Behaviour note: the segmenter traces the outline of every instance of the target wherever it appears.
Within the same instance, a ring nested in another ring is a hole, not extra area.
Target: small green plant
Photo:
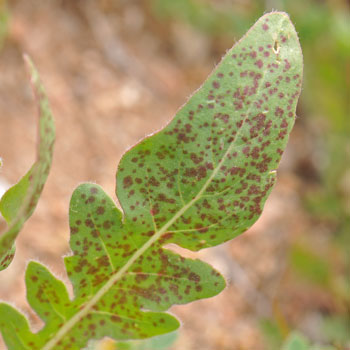
[[[71,255],[64,259],[67,272],[74,289],[74,298],[70,299],[65,285],[44,266],[33,261],[28,264],[25,276],[28,302],[45,324],[36,334],[32,332],[24,315],[6,303],[0,303],[0,330],[9,350],[77,350],[87,347],[89,341],[109,337],[119,342],[146,338],[171,332],[179,328],[179,321],[166,311],[174,304],[182,304],[216,295],[225,288],[225,280],[218,271],[202,261],[185,258],[164,247],[171,242],[194,251],[218,245],[232,239],[250,227],[260,216],[265,202],[276,180],[276,170],[295,120],[295,111],[302,80],[302,54],[294,27],[285,13],[274,12],[263,16],[225,56],[205,83],[189,100],[163,130],[143,140],[124,155],[118,167],[116,193],[123,211],[119,210],[113,201],[98,185],[89,183],[80,185],[73,193],[70,205]],[[119,348],[128,348],[127,342]]]

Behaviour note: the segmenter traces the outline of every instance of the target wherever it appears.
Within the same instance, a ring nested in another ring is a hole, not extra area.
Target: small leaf
[[[51,166],[52,156],[55,137],[55,130],[54,123],[47,98],[43,87],[39,79],[38,73],[28,56],[25,56],[25,60],[28,66],[30,72],[32,84],[37,98],[39,109],[39,141],[36,161],[26,175],[15,185],[8,190],[3,196],[0,201],[0,211],[8,225],[7,230],[0,235],[0,271],[6,268],[11,262],[13,258],[15,250],[14,242],[17,236],[24,224],[32,214],[36,206],[45,183]]]
[[[309,344],[306,338],[300,334],[295,332],[288,337],[288,338],[282,349],[283,350],[309,350]]]
[[[234,238],[252,225],[261,213],[266,199],[276,179],[276,170],[295,119],[296,103],[301,90],[302,62],[301,49],[293,26],[286,14],[277,12],[264,15],[228,53],[203,85],[162,131],[145,139],[125,154],[119,164],[117,176],[117,195],[123,210],[122,214],[113,201],[97,184],[82,184],[74,192],[70,203],[71,255],[65,258],[66,269],[73,286],[74,298],[69,300],[64,285],[39,264],[30,262],[26,276],[28,301],[44,322],[44,326],[39,332],[28,335],[26,324],[17,311],[4,304],[0,304],[0,327],[9,350],[78,350],[87,346],[89,341],[106,337],[119,341],[147,338],[171,332],[180,327],[177,319],[165,311],[175,304],[182,304],[216,295],[225,287],[224,278],[211,266],[201,261],[185,258],[163,247],[171,242],[191,250],[212,247]],[[14,331],[14,324],[7,320],[20,318],[23,325],[20,333]],[[13,346],[19,337],[21,346]]]

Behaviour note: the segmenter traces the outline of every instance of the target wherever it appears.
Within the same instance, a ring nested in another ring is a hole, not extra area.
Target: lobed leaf
[[[74,192],[70,204],[71,256],[65,258],[65,265],[74,290],[74,298],[70,300],[64,284],[55,278],[46,268],[35,262],[29,263],[26,275],[27,295],[29,303],[46,325],[38,332],[31,333],[25,317],[6,304],[0,304],[0,329],[9,350],[48,350],[83,349],[89,341],[107,336],[119,341],[146,338],[174,331],[180,326],[175,317],[165,311],[175,304],[182,304],[218,294],[225,286],[224,278],[209,265],[199,260],[187,259],[165,248],[165,244],[174,243],[187,249],[196,250],[217,245],[236,237],[256,221],[276,179],[276,170],[295,119],[296,102],[301,90],[302,62],[301,49],[293,26],[286,14],[275,12],[263,16],[237,44],[229,51],[209,78],[162,131],[145,139],[125,154],[119,164],[117,176],[117,195],[123,210],[122,214],[107,194],[97,184],[82,184]]]
[[[15,185],[8,190],[2,197],[0,201],[0,211],[8,225],[7,230],[0,235],[0,271],[6,268],[12,261],[15,251],[15,239],[25,223],[34,211],[42,191],[48,175],[51,166],[53,149],[55,137],[55,128],[53,119],[44,89],[40,81],[38,73],[29,57],[25,55],[25,60],[29,69],[34,92],[37,98],[39,109],[39,141],[36,161],[26,175]]]

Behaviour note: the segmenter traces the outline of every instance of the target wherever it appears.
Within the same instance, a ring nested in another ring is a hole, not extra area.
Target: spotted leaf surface
[[[53,119],[44,89],[40,81],[38,73],[30,59],[26,55],[25,59],[28,66],[34,91],[37,98],[39,110],[39,140],[36,160],[32,167],[24,177],[15,185],[8,190],[2,197],[0,201],[0,211],[8,225],[6,231],[0,234],[0,271],[6,268],[11,262],[13,258],[15,250],[15,240],[17,236],[24,224],[32,214],[36,206],[45,183],[51,166],[53,148],[55,137],[55,128]]]
[[[277,12],[263,16],[227,54],[201,88],[197,91],[164,129],[140,142],[123,156],[117,171],[117,196],[124,212],[119,210],[111,198],[96,184],[82,184],[74,192],[70,203],[71,255],[65,258],[66,269],[73,286],[74,297],[70,299],[64,285],[44,267],[36,263],[29,263],[26,278],[28,301],[46,325],[37,333],[32,333],[24,316],[6,304],[0,304],[0,328],[9,350],[47,350],[82,349],[89,346],[88,342],[107,336],[119,341],[145,338],[174,331],[180,326],[175,317],[166,312],[172,305],[186,303],[218,294],[226,286],[223,277],[209,265],[201,261],[185,258],[171,251],[165,245],[171,243],[193,250],[211,247],[232,239],[252,225],[260,215],[265,201],[276,179],[276,170],[294,122],[297,99],[301,90],[302,60],[301,50],[294,28],[286,14]]]

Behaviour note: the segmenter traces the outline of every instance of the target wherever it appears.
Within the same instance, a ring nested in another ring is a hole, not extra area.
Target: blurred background
[[[46,264],[67,283],[61,256],[69,253],[68,205],[71,193],[80,182],[89,181],[99,183],[114,198],[114,181],[117,165],[122,153],[146,135],[160,129],[203,81],[223,55],[263,13],[274,9],[288,12],[299,34],[304,55],[305,73],[303,89],[297,112],[298,117],[278,173],[278,181],[259,221],[246,233],[223,246],[203,251],[196,255],[217,267],[227,277],[228,285],[224,292],[214,298],[170,309],[182,319],[183,326],[177,334],[153,342],[115,345],[108,340],[90,347],[103,349],[242,350],[266,350],[289,349],[293,339],[304,346],[295,349],[350,349],[350,0],[344,0],[32,0],[0,0],[0,152],[4,162],[0,175],[0,192],[24,175],[34,160],[36,139],[36,109],[22,58],[24,52],[30,54],[39,69],[51,103],[57,126],[57,140],[52,171],[37,209],[18,239],[16,258],[10,268],[0,273],[0,298],[15,304],[27,314],[36,329],[43,326],[25,301],[24,272],[28,260],[33,258]]]

